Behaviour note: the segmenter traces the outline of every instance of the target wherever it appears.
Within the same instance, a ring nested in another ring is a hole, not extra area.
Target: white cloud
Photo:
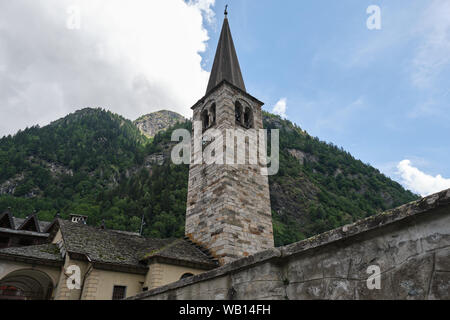
[[[44,1],[24,0],[0,1],[0,117],[1,123],[0,136],[15,132],[19,129],[36,124],[44,125],[77,109],[88,107],[102,107],[118,113],[132,120],[143,114],[165,108],[179,112],[187,117],[191,116],[190,108],[205,92],[209,73],[202,69],[200,52],[205,51],[208,38],[204,23],[213,21],[214,14],[212,10],[215,0],[151,0],[48,0]],[[67,28],[68,8],[75,5],[79,6],[81,13],[81,30],[71,30]]]
[[[422,195],[425,196],[450,188],[450,179],[443,178],[440,174],[434,177],[425,173],[421,171],[417,168],[411,165],[411,161],[406,159],[398,163],[397,168],[403,184],[409,189]]]
[[[273,113],[280,116],[284,118],[286,118],[287,103],[287,99],[285,98],[281,98],[272,109],[272,113]]]

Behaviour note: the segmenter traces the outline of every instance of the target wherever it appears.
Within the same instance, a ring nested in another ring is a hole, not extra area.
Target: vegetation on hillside
[[[180,123],[158,134],[151,140],[144,137],[132,122],[118,115],[99,109],[82,109],[43,128],[32,127],[11,136],[0,139],[0,212],[9,207],[16,216],[23,217],[37,210],[40,219],[51,220],[58,212],[67,217],[71,212],[89,215],[88,224],[99,225],[104,218],[107,227],[122,230],[139,231],[142,215],[145,219],[144,234],[153,237],[181,237],[184,233],[184,219],[186,204],[188,173],[188,165],[174,165],[169,160],[172,143],[170,139],[172,130],[176,128],[191,129],[191,122]],[[355,159],[342,149],[312,137],[290,122],[265,112],[264,121],[266,128],[280,128],[280,172],[269,179],[276,246],[293,242],[416,199],[416,196],[382,174],[374,168]],[[155,156],[162,156],[162,164],[155,163]]]
[[[278,244],[288,243],[350,223],[360,219],[414,200],[418,197],[381,173],[375,168],[356,159],[349,153],[331,143],[322,142],[317,137],[312,137],[294,124],[277,116],[264,112],[264,126],[268,129],[280,129],[280,169],[277,175],[269,177],[275,234],[277,234],[276,240]]]

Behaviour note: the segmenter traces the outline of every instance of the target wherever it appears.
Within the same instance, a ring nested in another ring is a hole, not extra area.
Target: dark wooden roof
[[[12,213],[8,210],[0,214],[0,232],[5,233],[18,235],[38,237],[48,237],[48,234],[43,232],[51,222],[40,221],[34,213],[26,218],[20,218],[14,217]]]
[[[41,232],[40,227],[40,225],[37,217],[36,214],[32,214],[25,218],[24,220],[21,224],[17,224],[17,230],[24,230],[28,231]]]
[[[6,228],[15,229],[15,222],[13,217],[10,211],[8,210],[0,214],[0,227]]]

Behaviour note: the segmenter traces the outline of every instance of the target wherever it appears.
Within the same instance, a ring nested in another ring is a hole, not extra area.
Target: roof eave
[[[15,229],[15,230],[7,228],[0,228],[0,232],[13,234],[29,236],[45,238],[49,236],[49,234],[48,233],[44,233],[32,231],[24,230],[19,230]]]
[[[61,260],[54,260],[42,258],[30,257],[25,256],[20,254],[0,253],[0,259],[12,261],[29,263],[35,265],[55,266],[56,267],[63,266],[65,261]]]
[[[251,95],[247,92],[229,82],[228,80],[224,79],[209,91],[191,107],[192,110],[196,108],[199,104],[203,104],[206,99],[214,92],[217,90],[225,83],[233,88],[237,90],[246,97],[259,104],[261,108],[264,104],[264,102],[263,102]]]
[[[105,270],[110,271],[115,271],[128,273],[139,274],[146,274],[148,271],[148,267],[144,265],[134,265],[117,263],[107,262],[103,262],[95,260],[89,260],[87,254],[72,251],[68,251],[69,256],[73,260],[84,261],[90,262],[95,269]]]

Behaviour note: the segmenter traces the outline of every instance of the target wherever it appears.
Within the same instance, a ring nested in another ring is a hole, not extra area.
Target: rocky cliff
[[[186,119],[179,114],[171,111],[165,110],[155,112],[142,116],[133,122],[141,131],[144,135],[152,139],[159,131],[164,130],[178,123],[186,121]]]

